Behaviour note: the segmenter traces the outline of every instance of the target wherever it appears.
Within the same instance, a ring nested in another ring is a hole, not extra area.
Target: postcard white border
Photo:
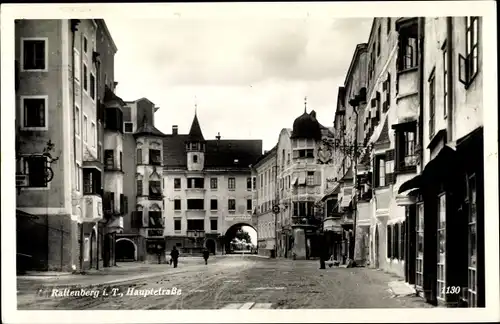
[[[499,243],[497,112],[497,80],[495,76],[497,70],[496,3],[492,1],[472,1],[412,2],[400,2],[286,3],[152,4],[119,3],[115,4],[3,4],[1,12],[1,84],[2,184],[2,259],[2,320],[7,323],[78,323],[94,323],[157,323],[174,322],[178,323],[203,321],[216,323],[239,322],[364,322],[385,323],[388,319],[404,322],[418,322],[494,321],[500,319],[499,276]],[[354,309],[330,310],[310,309],[306,310],[196,311],[181,310],[117,311],[16,311],[15,249],[8,248],[15,239],[15,216],[14,165],[14,129],[15,99],[14,90],[14,18],[32,19],[105,18],[121,16],[135,18],[182,18],[233,17],[237,15],[258,16],[262,18],[279,16],[284,18],[319,19],[384,16],[483,16],[484,83],[485,207],[485,227],[486,309],[437,308],[433,309]]]

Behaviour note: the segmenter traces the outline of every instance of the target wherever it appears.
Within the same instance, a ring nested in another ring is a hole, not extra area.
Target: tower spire
[[[307,113],[307,96],[305,96],[304,99],[304,112]]]
[[[195,95],[195,117],[197,114],[197,98]]]

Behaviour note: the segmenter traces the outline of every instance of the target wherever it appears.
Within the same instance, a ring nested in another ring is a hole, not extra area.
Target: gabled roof
[[[248,169],[249,165],[254,164],[262,154],[262,140],[207,140],[205,143],[205,168],[225,168]],[[188,134],[182,134],[172,135],[168,134],[163,138],[164,160],[164,165],[166,169],[173,168],[178,168],[185,169],[187,166],[187,157],[185,144],[190,138]]]
[[[199,122],[197,116],[196,112],[190,129],[188,141],[204,141],[204,139]]]
[[[273,154],[276,154],[278,144],[276,144],[271,150],[266,152],[259,157],[255,162],[253,166],[253,167],[257,167],[259,164],[261,162]]]

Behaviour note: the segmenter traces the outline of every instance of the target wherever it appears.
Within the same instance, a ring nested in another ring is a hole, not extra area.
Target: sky
[[[257,233],[255,229],[250,226],[242,226],[241,229],[249,234],[251,241],[252,244],[257,245]]]
[[[155,126],[164,133],[171,134],[172,125],[179,125],[179,133],[188,133],[194,115],[195,105],[205,139],[213,139],[220,132],[222,139],[263,139],[263,150],[270,150],[277,142],[281,129],[292,127],[294,119],[304,112],[304,97],[307,97],[307,111],[315,110],[319,121],[325,126],[332,127],[336,105],[337,89],[343,84],[356,44],[367,42],[373,18],[313,19],[256,17],[248,18],[174,18],[138,20],[109,18],[106,22],[118,49],[115,59],[115,81],[119,81],[116,93],[126,101],[147,97],[160,108],[155,115]]]

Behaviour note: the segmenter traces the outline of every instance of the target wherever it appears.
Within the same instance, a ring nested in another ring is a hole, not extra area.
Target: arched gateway
[[[242,223],[237,223],[232,225],[226,230],[223,241],[224,247],[226,253],[231,253],[232,251],[231,242],[236,236],[238,232],[238,231],[242,229],[242,227],[248,227],[252,228],[255,232],[256,234],[258,233],[255,227],[252,225],[248,223],[240,222]]]

